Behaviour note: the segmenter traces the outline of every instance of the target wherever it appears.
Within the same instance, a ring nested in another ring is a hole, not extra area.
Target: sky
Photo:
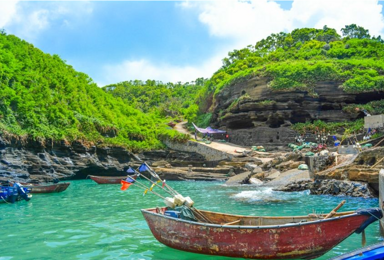
[[[128,80],[158,80],[164,82],[190,82],[200,77],[209,78],[221,67],[223,58],[231,51],[251,45],[273,33],[286,32],[305,27],[320,28],[326,25],[339,31],[345,26],[353,23],[368,29],[372,36],[384,35],[384,1],[372,0],[304,0],[282,1],[261,0],[163,1],[34,1],[0,0],[0,28],[29,42],[46,53],[57,54],[76,70],[86,73],[101,87],[106,85]]]

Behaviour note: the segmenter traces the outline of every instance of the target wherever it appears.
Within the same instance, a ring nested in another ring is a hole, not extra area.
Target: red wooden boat
[[[62,192],[66,190],[70,184],[69,182],[63,182],[63,183],[43,184],[39,184],[23,183],[23,186],[28,188],[31,190],[30,193],[53,193]]]
[[[122,179],[123,180],[124,180],[128,177],[126,176],[99,176],[89,175],[90,178],[94,181],[99,184],[120,184]],[[136,176],[134,175],[131,176],[131,178],[136,179]]]
[[[366,221],[370,222],[371,213],[366,214],[356,211],[337,213],[332,218],[324,219],[325,215],[315,215],[288,217],[269,217],[232,215],[200,210],[194,210],[197,221],[190,221],[175,217],[167,216],[166,208],[153,208],[141,210],[155,238],[160,242],[172,248],[196,253],[234,257],[261,259],[290,259],[294,258],[311,259],[321,256],[355,232],[361,232],[361,226]],[[381,214],[380,209],[374,209],[377,214]]]

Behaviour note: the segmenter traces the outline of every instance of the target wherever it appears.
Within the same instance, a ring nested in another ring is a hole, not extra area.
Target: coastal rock
[[[370,188],[368,184],[366,183],[350,181],[330,180],[316,180],[310,188],[311,194],[318,195],[338,195],[343,196],[362,197],[367,198],[377,196],[374,190]]]
[[[51,181],[55,179],[84,179],[89,175],[124,176],[129,166],[138,167],[144,160],[154,167],[162,166],[161,170],[168,179],[224,180],[231,174],[244,172],[246,169],[243,167],[246,162],[241,162],[242,166],[238,167],[234,167],[230,165],[218,166],[218,162],[206,161],[203,156],[196,153],[190,153],[174,151],[169,149],[146,152],[136,155],[120,147],[109,147],[92,145],[79,142],[70,143],[61,141],[41,143],[31,140],[26,140],[23,142],[17,139],[12,139],[5,141],[3,137],[0,143],[4,144],[0,149],[0,181],[5,181],[9,179],[25,182],[38,181]],[[171,177],[172,169],[175,175]]]
[[[249,184],[256,185],[262,185],[263,183],[264,182],[257,178],[250,178],[249,180]]]
[[[231,137],[231,142],[236,144],[249,146],[258,145],[264,146],[268,151],[276,147],[283,147],[294,141],[296,134],[290,127],[293,124],[300,122],[304,123],[308,121],[321,120],[328,122],[335,122],[350,121],[365,117],[362,112],[356,113],[348,113],[342,110],[344,106],[350,104],[364,104],[370,101],[384,99],[384,94],[375,92],[354,94],[344,92],[339,86],[344,82],[334,81],[321,81],[315,82],[314,88],[316,92],[316,96],[306,91],[297,90],[275,91],[269,87],[270,78],[254,76],[243,80],[237,80],[225,87],[215,95],[214,103],[212,106],[213,111],[212,120],[216,127],[227,131]],[[315,141],[315,136],[309,133],[305,141]]]
[[[244,172],[242,173],[229,178],[226,182],[225,184],[228,185],[234,185],[245,184],[249,184],[249,180],[253,173],[248,171],[249,172]]]
[[[317,180],[313,181],[309,180],[299,180],[290,183],[284,186],[273,189],[277,191],[293,192],[297,191],[310,190],[310,195],[326,195],[341,196],[362,197],[366,198],[375,197],[376,195],[375,191],[369,187],[368,183],[346,181],[334,180]]]
[[[294,181],[289,183],[286,185],[281,187],[275,188],[272,190],[279,191],[291,192],[308,190],[313,187],[313,181],[309,180],[297,180],[299,181]]]

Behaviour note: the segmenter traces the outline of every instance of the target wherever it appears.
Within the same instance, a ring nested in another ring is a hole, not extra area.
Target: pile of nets
[[[254,151],[262,152],[266,152],[265,148],[262,146],[252,146],[251,150],[252,149]]]
[[[297,145],[290,143],[289,142],[288,147],[292,149],[294,151],[299,151],[303,149],[304,148],[309,148],[316,147],[317,145],[316,143],[308,142],[306,142],[301,145]]]

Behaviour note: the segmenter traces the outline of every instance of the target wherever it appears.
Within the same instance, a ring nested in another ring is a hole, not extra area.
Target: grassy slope
[[[162,147],[159,137],[169,137],[179,139],[186,138],[166,129],[163,119],[152,114],[144,113],[130,106],[120,98],[116,98],[100,89],[86,74],[76,71],[57,56],[44,53],[30,44],[12,35],[0,34],[0,132],[5,136],[12,135],[24,138],[32,138],[43,142],[48,139],[73,141],[78,140],[123,146],[133,150],[150,149]]]

